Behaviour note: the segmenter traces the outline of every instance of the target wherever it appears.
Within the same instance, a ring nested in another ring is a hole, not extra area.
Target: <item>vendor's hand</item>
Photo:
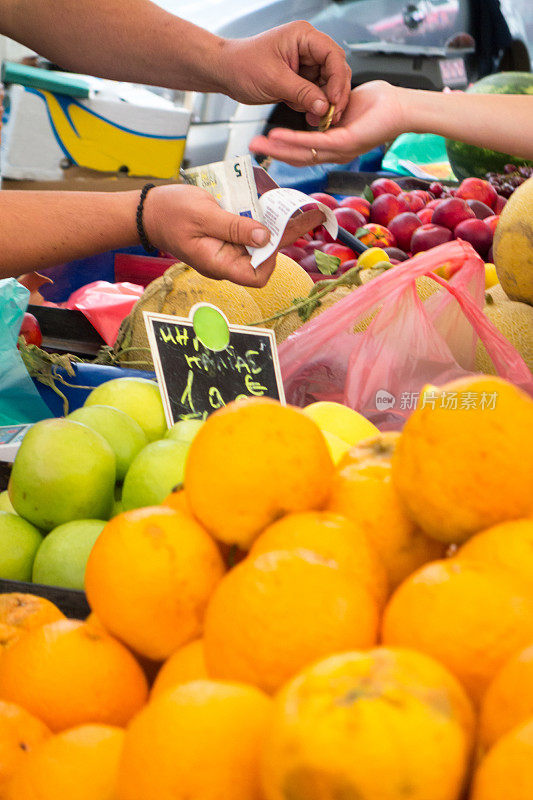
[[[299,21],[280,26],[251,38],[224,41],[221,51],[221,62],[224,90],[228,95],[241,102],[251,104],[275,103],[281,101],[298,111],[306,112],[310,124],[317,125],[320,117],[326,113],[331,102],[336,108],[334,120],[339,120],[349,100],[351,71],[346,62],[344,50],[328,36],[318,31],[307,22]]]
[[[266,284],[275,266],[275,254],[256,269],[252,267],[249,254],[244,246],[263,246],[269,241],[270,233],[267,228],[251,218],[238,215],[222,210],[212,195],[199,187],[175,185],[156,187],[150,191],[145,199],[143,220],[144,228],[150,242],[162,250],[172,254],[207,277],[217,279],[227,279],[237,284],[261,288]],[[279,247],[286,246],[324,221],[324,214],[316,208],[296,216],[290,220]]]
[[[338,125],[323,133],[315,132],[300,132],[284,129],[272,129],[267,136],[256,136],[250,144],[250,150],[298,166],[322,163],[346,163],[358,155],[394,138],[406,129],[404,121],[405,116],[402,104],[403,90],[382,81],[372,81],[358,87],[351,92],[349,103]]]

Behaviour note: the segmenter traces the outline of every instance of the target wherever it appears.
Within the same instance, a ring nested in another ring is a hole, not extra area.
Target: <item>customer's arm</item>
[[[268,136],[255,136],[250,145],[251,150],[297,165],[325,162],[348,162],[356,156],[405,132],[433,133],[475,145],[508,153],[516,158],[533,159],[533,97],[526,95],[481,95],[458,92],[443,93],[394,87],[382,81],[373,81],[358,87],[352,91],[350,101],[339,124],[325,133],[292,131],[283,129],[273,129]]]

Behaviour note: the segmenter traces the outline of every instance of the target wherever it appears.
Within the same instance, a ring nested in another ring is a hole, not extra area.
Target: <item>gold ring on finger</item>
[[[315,148],[311,148],[312,161],[316,162],[317,160],[318,162],[318,154],[316,149]]]

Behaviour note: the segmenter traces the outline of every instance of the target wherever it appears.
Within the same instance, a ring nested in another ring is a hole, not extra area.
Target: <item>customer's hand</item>
[[[405,115],[402,103],[405,91],[382,81],[372,81],[356,88],[351,93],[349,102],[339,123],[324,133],[314,132],[301,132],[285,129],[272,129],[267,136],[256,136],[249,145],[251,152],[263,154],[297,166],[301,166],[319,163],[346,163],[358,155],[394,138],[405,129]]]
[[[223,74],[224,91],[235,99],[248,104],[274,103],[281,101],[298,111],[306,112],[309,123],[315,125],[328,110],[330,102],[336,105],[335,120],[339,120],[349,100],[351,71],[347,65],[344,50],[328,36],[318,31],[307,22],[299,21],[280,26],[251,38],[224,41],[221,50],[221,67]]]
[[[275,254],[256,269],[251,266],[249,253],[244,246],[263,246],[269,241],[270,234],[267,228],[251,218],[236,215],[221,209],[212,195],[197,186],[159,186],[150,191],[145,200],[143,221],[146,234],[153,245],[172,254],[204,275],[216,279],[227,279],[238,284],[260,288],[266,284],[275,266]],[[324,214],[317,209],[300,214],[290,220],[279,247],[286,246],[324,221]]]

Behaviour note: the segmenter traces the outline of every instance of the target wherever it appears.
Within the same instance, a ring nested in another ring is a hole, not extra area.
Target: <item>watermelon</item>
[[[506,164],[533,166],[533,162],[486,148],[482,148],[452,140],[446,140],[446,148],[451,167],[458,181],[468,177],[477,177],[484,178],[487,172],[502,173]],[[533,74],[525,72],[503,72],[487,76],[466,89],[468,93],[487,94],[533,94]]]

